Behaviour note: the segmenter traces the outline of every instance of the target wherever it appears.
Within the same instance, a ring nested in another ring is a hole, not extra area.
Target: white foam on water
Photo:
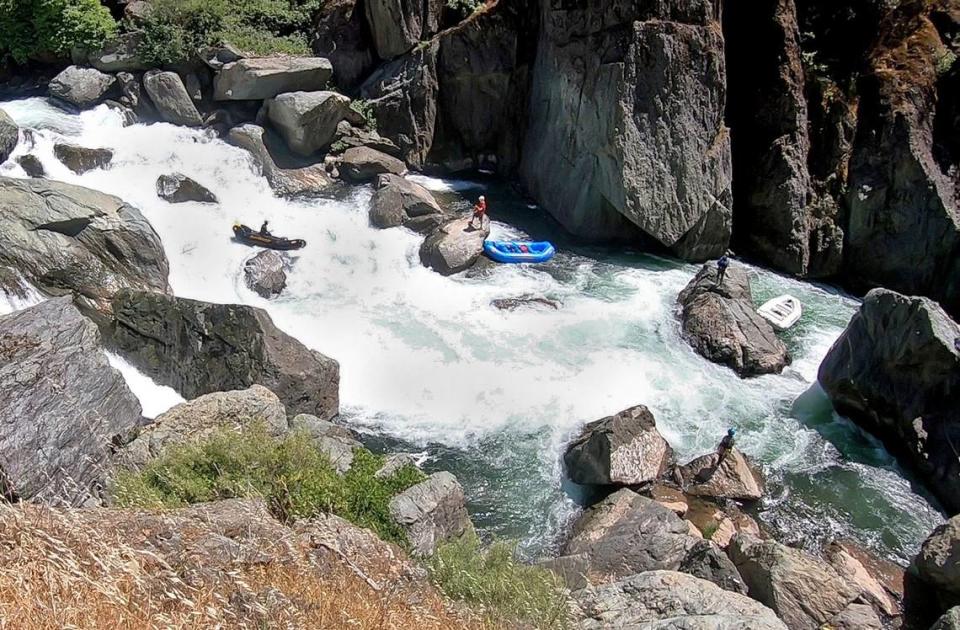
[[[111,352],[106,352],[109,363],[122,374],[128,386],[141,403],[143,416],[152,419],[165,412],[177,404],[184,402],[184,398],[171,388],[157,384],[149,377],[145,375],[123,358]]]
[[[141,209],[161,237],[170,262],[170,283],[177,295],[214,302],[240,302],[265,308],[280,328],[341,363],[341,405],[352,423],[420,445],[440,444],[483,460],[492,477],[470,489],[478,501],[487,496],[517,503],[511,509],[526,513],[532,533],[542,535],[544,518],[558,527],[575,507],[560,492],[562,444],[584,423],[643,402],[655,412],[659,427],[684,459],[713,448],[728,426],[740,427],[740,445],[774,474],[845,466],[839,458],[825,454],[822,437],[791,415],[792,402],[814,383],[819,363],[857,306],[853,300],[815,286],[757,270],[755,280],[758,301],[787,291],[804,302],[805,318],[787,337],[795,362],[781,375],[741,380],[729,369],[703,361],[681,338],[675,315],[675,298],[697,268],[650,257],[627,256],[598,260],[563,252],[548,267],[496,266],[487,275],[445,278],[422,267],[417,256],[421,238],[403,229],[374,230],[368,224],[369,187],[356,188],[337,199],[282,200],[274,196],[246,153],[200,131],[163,124],[122,127],[120,117],[103,106],[76,116],[66,114],[37,99],[1,104],[19,124],[39,127],[34,152],[52,177],[113,193]],[[307,239],[308,247],[292,254],[287,288],[279,298],[267,302],[244,287],[241,266],[256,251],[230,240],[234,220],[256,227],[267,218],[274,234]],[[77,176],[55,160],[52,144],[62,140],[114,150],[111,168]],[[158,198],[153,184],[161,174],[182,172],[215,192],[220,204],[170,204]],[[518,309],[507,313],[491,306],[492,299],[526,295],[546,296],[563,304],[559,310]],[[484,184],[411,175],[410,179],[432,190],[452,193],[484,189]],[[167,391],[139,384],[143,406],[155,411],[174,401]],[[919,498],[891,491],[888,509],[913,510]],[[522,238],[519,229],[494,221],[492,238]],[[548,515],[533,514],[531,495]],[[19,177],[18,167],[7,164],[5,172]]]

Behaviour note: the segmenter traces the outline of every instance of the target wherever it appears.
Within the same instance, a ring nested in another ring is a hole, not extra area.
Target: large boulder
[[[223,66],[214,81],[214,98],[219,101],[230,100],[259,100],[272,98],[281,93],[301,91],[316,91],[325,89],[332,75],[332,65],[327,59],[319,58],[284,57],[241,59]]]
[[[104,168],[111,163],[113,156],[113,151],[109,149],[83,147],[70,144],[58,143],[54,145],[54,153],[58,160],[76,174],[82,174],[92,170]]]
[[[833,630],[884,630],[885,626],[872,606],[865,604],[851,604],[833,618],[826,626]]]
[[[172,124],[198,127],[203,124],[203,120],[179,75],[174,72],[153,70],[146,73],[143,77],[143,86],[162,119]]]
[[[46,171],[40,159],[36,156],[32,154],[26,154],[18,157],[16,161],[29,178],[42,178],[46,176]]]
[[[107,73],[129,72],[148,69],[149,65],[142,61],[138,55],[138,49],[144,39],[141,33],[134,31],[119,35],[105,43],[99,50],[92,52],[88,55],[90,65],[102,72]]]
[[[363,183],[371,181],[383,174],[403,175],[406,171],[406,166],[401,160],[371,148],[367,147],[354,147],[344,152],[339,161],[340,174],[346,179],[354,183]]]
[[[916,469],[951,514],[960,511],[960,466],[954,445],[960,444],[960,407],[956,403],[960,382],[960,329],[937,304],[926,298],[905,296],[879,288],[870,292],[844,332],[828,353],[819,369],[819,381],[837,410],[880,438],[902,461]]]
[[[439,44],[431,43],[423,47],[383,65],[366,80],[361,88],[361,96],[368,104],[374,116],[379,133],[392,140],[400,147],[404,161],[415,167],[423,166],[432,147],[437,119],[437,97],[439,88],[436,67]]]
[[[327,458],[337,473],[343,475],[351,468],[353,462],[356,449],[363,447],[362,443],[358,440],[353,432],[346,428],[308,414],[299,414],[291,420],[291,430],[305,434],[311,438],[316,446]]]
[[[218,203],[217,197],[209,190],[194,180],[180,173],[161,175],[156,182],[156,187],[158,196],[171,203],[199,202],[204,203]]]
[[[701,0],[679,3],[587,3],[573,8],[561,2],[544,7],[531,88],[529,122],[520,171],[522,182],[542,206],[573,234],[595,240],[627,240],[643,244],[654,242],[685,260],[705,260],[725,252],[731,236],[732,214],[730,137],[725,125],[726,81],[723,37],[712,8],[718,4]]]
[[[639,405],[614,415],[585,425],[579,437],[567,447],[564,458],[567,474],[576,484],[629,486],[649,483],[659,478],[672,461],[673,450],[657,430],[655,418],[645,406]]]
[[[218,431],[230,430],[239,432],[248,427],[259,425],[266,429],[270,435],[279,436],[286,434],[289,428],[285,408],[276,395],[260,385],[254,385],[248,389],[208,394],[176,406],[159,416],[119,452],[118,459],[122,466],[129,468],[141,468],[169,448],[174,446],[201,441]]]
[[[294,196],[318,193],[331,185],[332,181],[322,164],[295,168],[281,168],[267,147],[266,140],[269,136],[263,128],[253,124],[244,124],[229,130],[226,141],[249,152],[256,168],[267,180],[272,190],[280,196]]]
[[[4,411],[4,419],[0,424],[0,476],[3,495],[9,500],[30,499],[80,505],[92,500],[99,501],[99,484],[111,458],[112,443],[127,440],[141,421],[141,407],[120,373],[110,366],[100,344],[100,335],[95,325],[81,315],[68,297],[49,300],[38,305],[0,318],[0,406]]]
[[[57,75],[49,84],[49,94],[81,109],[94,106],[109,96],[111,92],[116,86],[116,78],[93,68],[83,68],[76,66],[70,66]]]
[[[19,128],[6,112],[0,109],[0,163],[5,162],[16,147],[19,141]]]
[[[480,257],[483,251],[483,243],[490,233],[489,222],[485,222],[483,227],[470,227],[468,218],[462,218],[446,223],[425,239],[420,248],[419,255],[422,264],[443,275],[452,275],[470,268]]]
[[[317,92],[290,92],[281,94],[265,102],[266,113],[269,120],[284,138],[292,151],[303,156],[309,156],[314,153],[328,148],[335,136],[338,125],[344,118],[350,106],[350,99],[338,93],[329,91]]]
[[[238,61],[246,56],[243,52],[228,42],[219,46],[211,46],[205,47],[199,50],[197,56],[209,69],[215,72],[222,70],[225,65]]]
[[[723,284],[717,285],[717,273],[714,265],[706,264],[679,295],[683,336],[699,354],[711,361],[726,365],[743,377],[781,372],[792,360],[784,343],[778,338],[771,325],[756,313],[748,274],[743,267],[733,264],[728,268]]]
[[[829,564],[800,550],[791,548],[771,540],[761,541],[749,535],[740,535],[734,541],[729,551],[730,556],[748,587],[750,596],[773,609],[782,620],[793,630],[818,630],[847,608],[860,595],[860,591],[836,572]]]
[[[405,2],[401,0],[365,0],[364,5],[377,54],[381,59],[389,60],[409,51],[422,41],[427,39],[439,30],[441,13],[445,4],[440,0],[418,0],[414,2]]]
[[[699,540],[690,535],[687,524],[669,509],[628,489],[622,489],[588,509],[575,523],[571,536],[562,550],[562,556],[585,558],[586,562],[585,574],[590,583],[596,584],[611,581],[647,571],[660,570],[678,570]]]
[[[122,288],[168,292],[168,263],[159,237],[139,211],[115,197],[84,188],[59,182],[35,179],[23,180],[0,178],[0,264],[18,269],[30,283],[47,293],[55,295],[74,293],[80,305],[109,313],[113,295]]]
[[[739,450],[734,447],[720,463],[720,456],[715,452],[697,458],[680,468],[685,492],[690,495],[742,501],[756,501],[764,495],[764,484],[762,476]]]
[[[725,590],[747,595],[747,588],[735,566],[722,549],[715,543],[705,540],[700,540],[693,545],[680,565],[679,571],[710,581]]]
[[[160,116],[143,87],[142,76],[126,72],[119,72],[116,76],[120,87],[121,95],[118,102],[133,111],[139,121],[154,121],[159,120]]]
[[[960,516],[959,514],[934,530],[922,545],[920,551],[914,559],[910,568],[911,573],[932,589],[943,608],[960,605]]]
[[[373,226],[380,228],[387,228],[403,226],[422,234],[431,233],[443,223],[444,213],[430,192],[418,184],[398,175],[385,174],[377,177],[374,194],[371,200],[370,221]]]
[[[207,303],[153,293],[122,291],[113,300],[114,319],[110,327],[111,343],[132,362],[159,382],[170,386],[189,399],[208,393],[246,388],[254,384],[264,385],[277,395],[291,414],[308,413],[328,420],[338,414],[339,367],[337,362],[305,347],[299,341],[277,329],[265,311],[248,306]]]
[[[899,605],[885,585],[879,579],[889,577],[883,574],[892,571],[898,573],[902,582],[903,569],[897,565],[884,566],[884,561],[868,557],[864,551],[849,544],[835,541],[825,548],[826,559],[843,578],[857,586],[862,592],[861,598],[869,603],[886,616],[891,618],[899,615],[901,611]],[[902,597],[902,586],[899,593]]]
[[[673,628],[687,630],[786,630],[787,626],[767,607],[741,594],[724,590],[705,580],[678,572],[657,570],[641,573],[613,583],[587,588],[577,593],[576,628],[583,630],[599,630],[609,628],[631,628],[639,630],[665,630]]]
[[[338,126],[334,143],[331,147],[329,153],[334,155],[343,153],[351,148],[360,147],[366,147],[394,157],[399,157],[402,153],[399,147],[392,141],[382,136],[376,131],[363,125],[356,127],[347,120],[343,120]]]
[[[472,530],[472,524],[466,509],[464,492],[456,478],[448,472],[439,472],[432,475],[426,480],[410,488],[391,499],[389,506],[390,515],[405,531],[410,542],[412,553],[421,556],[431,556],[439,544],[459,537]]]
[[[266,299],[279,295],[286,285],[286,264],[282,255],[275,250],[264,250],[252,257],[244,263],[244,277],[247,287],[262,297]]]

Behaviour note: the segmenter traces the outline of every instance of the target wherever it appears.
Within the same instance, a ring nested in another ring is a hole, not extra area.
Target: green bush
[[[350,108],[362,116],[364,120],[364,127],[369,131],[375,131],[377,128],[377,121],[372,107],[369,102],[361,99],[356,99],[350,102]]]
[[[281,54],[309,54],[309,39],[314,15],[322,6],[322,0],[248,0],[244,3],[230,0],[156,0],[151,14],[139,28],[144,32],[144,40],[138,53],[146,62],[156,64],[172,63],[185,60],[198,48],[229,43],[247,52],[258,55]]]
[[[266,500],[275,516],[286,522],[310,517],[322,512],[334,513],[358,525],[371,529],[384,539],[404,546],[408,545],[404,532],[390,517],[388,503],[393,496],[424,480],[427,476],[414,466],[405,466],[387,479],[377,479],[373,474],[384,464],[384,458],[364,449],[356,449],[351,469],[340,477],[324,453],[318,449],[308,435],[296,433],[282,439],[271,438],[263,428],[253,428],[242,434],[227,432],[219,433],[200,443],[172,448],[138,472],[120,473],[111,490],[118,506],[153,509],[180,507],[191,504],[232,498],[258,496]]]
[[[116,33],[117,26],[107,9],[96,0],[0,0],[0,60],[8,57],[21,64],[31,59],[52,55],[65,56],[74,48],[96,49],[107,39]]]
[[[567,600],[562,582],[555,574],[544,568],[526,565],[516,560],[513,546],[501,541],[484,550],[474,534],[457,541],[442,545],[427,563],[433,580],[446,596],[482,607],[494,623],[526,622],[539,629],[568,627]]]

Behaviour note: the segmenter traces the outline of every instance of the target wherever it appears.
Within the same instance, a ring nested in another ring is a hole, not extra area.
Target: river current
[[[878,442],[835,414],[816,382],[817,367],[856,309],[857,301],[831,288],[803,283],[760,269],[751,269],[757,301],[789,292],[803,301],[804,319],[784,336],[795,361],[783,374],[746,380],[697,356],[680,337],[675,308],[676,296],[697,271],[697,266],[625,250],[586,247],[571,241],[539,210],[496,179],[446,180],[416,177],[448,207],[466,211],[479,193],[490,199],[493,237],[552,238],[560,254],[546,266],[494,266],[447,279],[422,267],[418,258],[419,237],[402,229],[377,230],[368,226],[369,187],[346,188],[327,198],[286,200],[275,197],[246,152],[203,132],[165,124],[124,126],[118,114],[104,107],[78,114],[64,112],[40,98],[0,103],[20,126],[34,129],[35,145],[21,142],[15,154],[37,154],[51,178],[115,194],[139,208],[161,236],[170,264],[170,283],[176,295],[214,302],[250,304],[266,309],[281,329],[341,363],[341,420],[365,434],[371,446],[417,452],[428,469],[451,469],[464,485],[480,532],[516,539],[530,556],[550,552],[577,511],[576,493],[562,483],[561,449],[583,424],[640,403],[648,406],[682,462],[713,448],[729,426],[738,427],[738,446],[763,466],[770,492],[754,513],[784,540],[812,545],[831,537],[849,538],[903,563],[941,517]],[[230,240],[235,220],[257,227],[266,218],[274,233],[308,240],[308,247],[295,253],[284,294],[268,302],[245,288],[241,267],[255,251]],[[220,204],[169,204],[156,196],[158,175],[181,172],[214,191]],[[53,157],[55,140],[114,150],[111,167],[76,176]],[[111,356],[151,417],[183,399],[167,387],[159,387],[120,358]],[[530,295],[557,301],[561,306],[498,310],[491,300]],[[13,158],[0,168],[2,176],[26,177]],[[0,313],[21,308],[32,301],[4,302],[0,297]]]

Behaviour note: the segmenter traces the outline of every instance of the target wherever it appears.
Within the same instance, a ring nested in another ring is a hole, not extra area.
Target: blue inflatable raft
[[[484,250],[488,257],[500,263],[541,263],[550,260],[556,253],[554,246],[548,242],[517,242],[491,241],[484,241]]]

